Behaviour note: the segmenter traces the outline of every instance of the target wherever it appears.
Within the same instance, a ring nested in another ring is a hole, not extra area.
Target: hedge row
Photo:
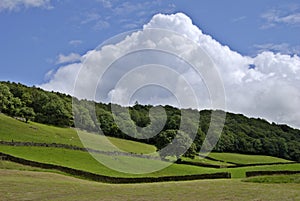
[[[64,172],[68,174],[85,178],[91,180],[100,182],[111,183],[147,183],[156,182],[179,181],[193,180],[208,179],[214,179],[227,178],[231,178],[231,174],[227,172],[223,172],[210,174],[188,175],[182,176],[174,176],[152,177],[130,178],[113,177],[96,174],[84,171],[66,167],[61,166],[52,164],[48,164],[34,161],[32,161],[2,153],[0,151],[0,158],[25,165],[47,169],[60,170],[58,171]]]
[[[254,171],[246,172],[246,177],[260,176],[269,175],[273,175],[284,174],[284,175],[299,174],[300,172],[300,171],[291,171],[287,170],[285,171]]]

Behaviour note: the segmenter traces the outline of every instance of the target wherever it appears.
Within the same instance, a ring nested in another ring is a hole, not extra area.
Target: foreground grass
[[[294,175],[281,175],[263,176],[253,177],[242,180],[246,182],[263,183],[295,183],[300,184],[300,174],[296,174]]]
[[[133,201],[138,200],[175,200],[201,200],[205,201],[231,200],[241,200],[245,201],[252,200],[261,200],[278,201],[300,200],[299,184],[258,184],[246,182],[242,182],[239,180],[208,180],[181,182],[174,182],[143,184],[128,184],[124,185],[110,184],[105,184],[78,179],[62,175],[51,173],[34,172],[10,170],[0,170],[0,200],[54,200],[69,201],[78,200],[82,201],[89,200],[129,200]]]
[[[73,145],[83,147],[82,141],[80,140],[79,135],[84,137],[85,143],[96,149],[106,151],[114,151],[111,145],[112,144],[122,150],[127,152],[140,153],[152,153],[156,151],[156,147],[154,146],[136,142],[128,140],[124,140],[116,138],[101,136],[81,131],[76,132],[76,130],[71,128],[63,128],[52,126],[31,122],[28,124],[7,116],[3,114],[0,114],[0,140],[5,141],[37,142],[46,143],[56,143]]]
[[[217,153],[213,152],[209,154],[209,157],[222,161],[228,162],[229,163],[246,164],[250,164],[269,163],[278,163],[293,162],[288,160],[270,156],[254,155],[241,154],[233,153]]]

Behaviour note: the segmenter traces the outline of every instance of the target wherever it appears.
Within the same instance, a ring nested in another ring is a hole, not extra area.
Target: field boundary
[[[137,183],[151,183],[158,182],[181,181],[195,180],[206,179],[227,179],[231,178],[231,173],[227,172],[214,173],[210,174],[185,175],[181,176],[173,176],[151,177],[144,177],[132,178],[114,177],[102,175],[97,174],[85,171],[57,165],[38,162],[25,159],[14,156],[0,152],[0,159],[5,160],[13,162],[40,168],[47,169],[57,170],[74,176],[81,177],[91,180],[100,182],[116,184]]]
[[[246,177],[262,176],[271,175],[285,175],[300,174],[300,171],[287,170],[284,170],[280,171],[252,171],[246,172]]]

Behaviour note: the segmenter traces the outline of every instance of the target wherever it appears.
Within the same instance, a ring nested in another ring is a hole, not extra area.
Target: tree
[[[9,87],[5,85],[0,83],[0,112],[2,112],[6,113],[8,111],[9,107],[9,106],[11,103],[11,101],[13,97],[12,93],[10,91]]]
[[[28,123],[28,121],[33,119],[35,117],[35,113],[33,109],[29,107],[23,107],[18,111],[18,115],[24,118],[25,118],[26,123]]]
[[[162,158],[171,157],[175,157],[178,159],[183,155],[191,158],[195,156],[196,152],[196,147],[194,143],[193,145],[193,140],[190,138],[188,134],[180,130],[179,131],[171,130],[166,130],[168,131],[164,131],[162,136],[166,136],[170,136],[176,133],[176,135],[173,140],[166,145],[167,146],[162,149],[161,148],[160,154]],[[171,138],[167,137],[165,141],[166,142],[171,140],[169,139]]]

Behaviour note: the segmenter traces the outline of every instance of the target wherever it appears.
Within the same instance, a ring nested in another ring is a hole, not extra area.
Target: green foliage
[[[33,109],[34,108],[26,107],[22,107],[17,113],[17,115],[22,117],[25,118],[26,123],[29,123],[27,122],[35,117],[35,113]]]

